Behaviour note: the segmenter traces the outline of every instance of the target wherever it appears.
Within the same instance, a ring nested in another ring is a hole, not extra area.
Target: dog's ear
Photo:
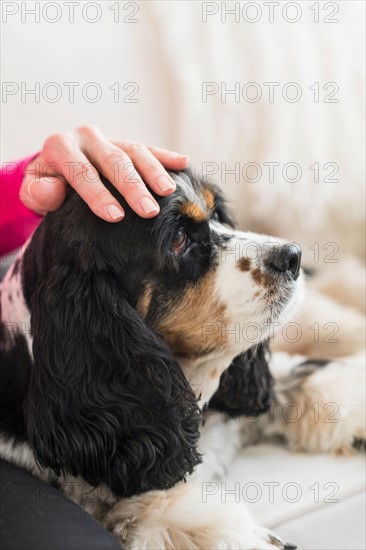
[[[25,411],[29,439],[41,466],[52,468],[57,474],[68,473],[81,476],[93,486],[104,483],[118,495],[128,496],[152,489],[164,489],[185,478],[200,460],[196,447],[199,435],[199,411],[194,395],[179,366],[174,360],[168,348],[149,328],[128,301],[118,282],[110,272],[99,268],[84,272],[67,260],[52,264],[47,273],[35,285],[30,300],[34,363]]]
[[[232,362],[228,369],[222,374],[219,387],[209,402],[209,408],[225,413],[232,417],[243,415],[248,416],[256,416],[265,412],[269,409],[274,397],[273,387],[274,381],[268,367],[269,354],[268,343],[264,342],[237,356]]]

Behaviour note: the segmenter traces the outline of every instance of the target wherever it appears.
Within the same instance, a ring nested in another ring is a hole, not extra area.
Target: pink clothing
[[[23,177],[27,166],[37,155],[31,155],[33,156],[14,162],[3,163],[0,172],[0,227],[1,231],[0,248],[0,257],[13,251],[22,245],[36,228],[42,219],[42,217],[36,214],[24,206],[19,197],[19,192]]]

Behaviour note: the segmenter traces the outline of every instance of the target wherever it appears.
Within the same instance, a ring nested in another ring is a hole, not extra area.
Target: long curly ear
[[[51,266],[47,274],[37,282],[30,299],[34,362],[25,412],[28,435],[40,465],[51,468],[58,474],[67,472],[81,477],[94,486],[104,483],[118,495],[128,496],[149,490],[167,488],[186,476],[200,460],[196,447],[198,438],[199,412],[193,393],[178,364],[174,361],[168,348],[154,334],[127,300],[117,281],[110,272],[101,268],[83,272],[68,259]]]
[[[228,369],[222,374],[219,387],[209,402],[209,408],[225,413],[232,417],[243,415],[248,416],[256,416],[267,411],[269,408],[274,396],[273,389],[274,381],[268,367],[269,351],[267,342],[255,346],[247,351],[237,356],[232,362]]]

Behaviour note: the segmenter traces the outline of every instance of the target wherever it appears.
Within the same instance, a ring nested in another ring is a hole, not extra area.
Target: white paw
[[[263,533],[265,538],[269,545],[266,548],[285,550],[296,550],[297,546],[292,543],[286,542],[285,542],[277,535],[270,531],[266,529],[262,528]]]
[[[264,528],[257,526],[244,504],[223,502],[219,494],[210,499],[202,498],[202,484],[187,483],[178,485],[166,491],[152,491],[136,497],[119,501],[106,516],[103,523],[128,550],[199,550],[291,550],[297,547],[291,544],[287,544],[276,535]]]
[[[283,404],[285,408],[289,401],[296,404],[298,417],[297,421],[287,422],[281,418],[283,431],[289,442],[290,448],[295,451],[326,452],[333,452],[337,454],[352,454],[358,447],[362,448],[366,437],[365,414],[365,376],[364,353],[352,357],[331,361],[319,367],[315,361],[308,360],[303,368],[303,372],[298,371],[297,384],[283,392]],[[296,381],[296,368],[290,376]]]
[[[294,550],[298,547],[292,543],[288,543],[284,541],[276,534],[266,528],[254,525],[252,533],[246,533],[245,538],[247,540],[240,541],[239,540],[235,546],[231,546],[228,548],[258,550]]]

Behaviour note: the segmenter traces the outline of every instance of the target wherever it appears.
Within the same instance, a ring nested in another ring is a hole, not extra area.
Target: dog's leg
[[[236,549],[241,550],[288,549],[297,548],[290,544],[286,544],[268,530],[260,527],[254,521],[243,502],[225,502],[225,495],[221,494],[218,484],[190,483],[181,483],[166,491],[152,491],[142,495],[119,501],[106,516],[103,523],[128,550],[193,550]]]
[[[272,361],[273,373],[276,379],[276,394],[277,402],[272,405],[271,412],[266,414],[260,421],[263,436],[278,435],[284,436],[292,450],[318,452],[353,453],[356,449],[365,445],[365,374],[364,353],[347,358],[331,361],[310,359],[299,356],[289,356],[285,354],[274,354]]]
[[[356,310],[338,303],[333,299],[316,290],[309,288],[307,294],[306,299],[293,319],[291,323],[279,329],[270,348],[274,351],[305,355],[307,358],[326,359],[337,357],[347,357],[360,352],[365,349],[365,316]]]

